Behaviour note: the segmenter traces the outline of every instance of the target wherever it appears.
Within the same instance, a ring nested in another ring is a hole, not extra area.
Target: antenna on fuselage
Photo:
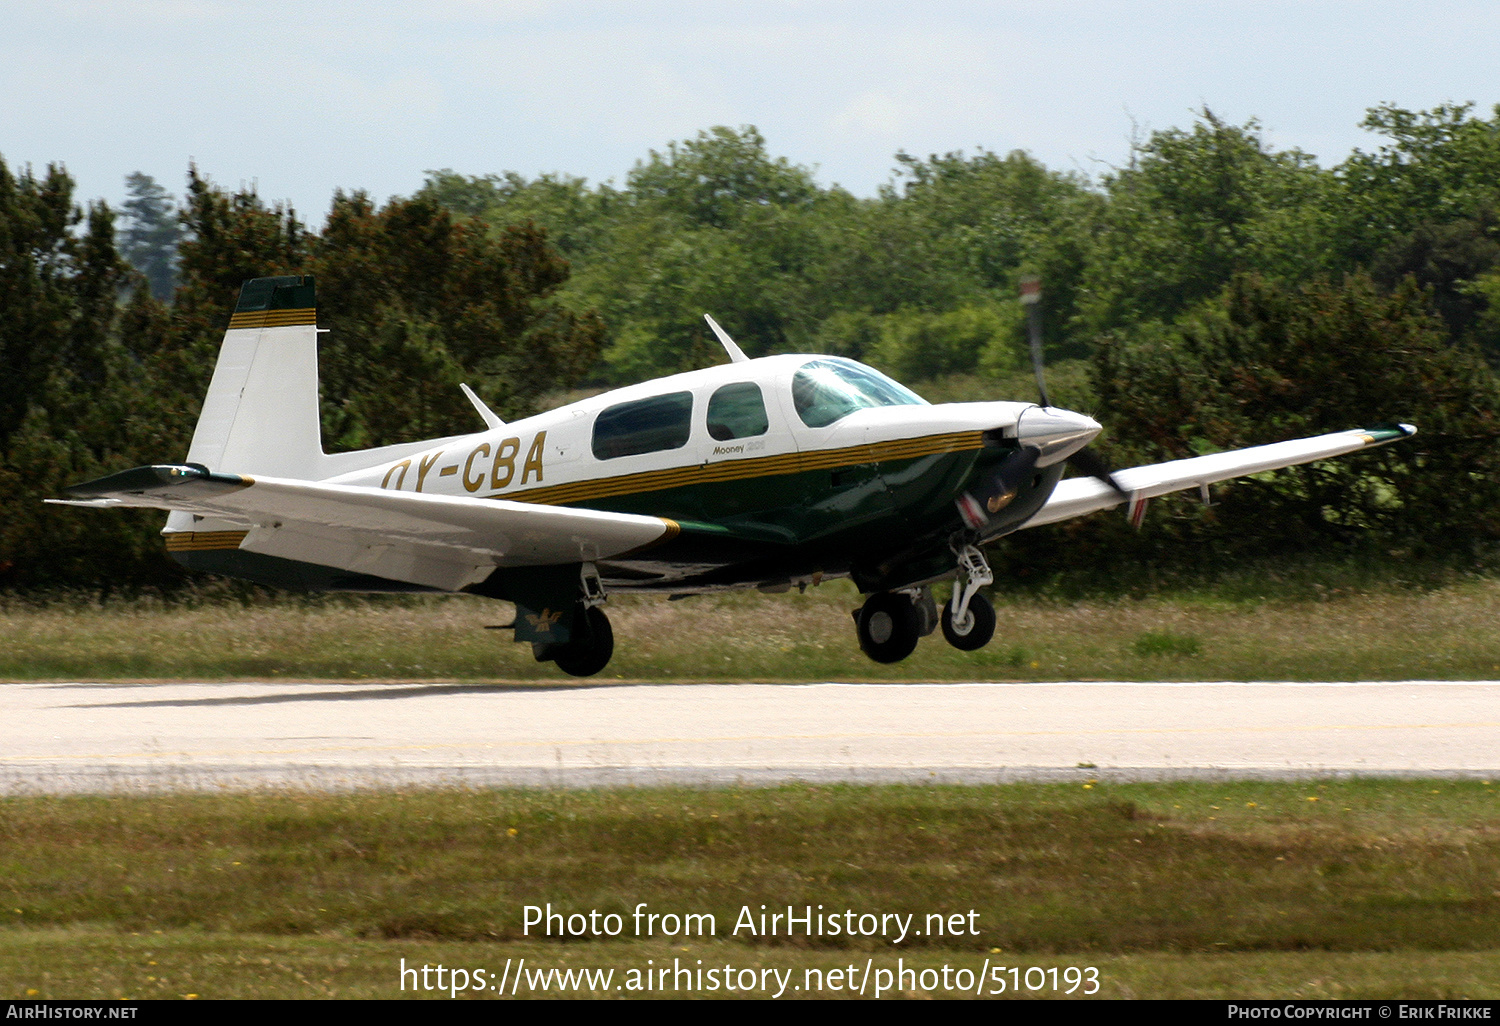
[[[489,429],[493,430],[503,426],[505,422],[488,407],[466,383],[461,383],[459,387],[483,419]]]
[[[748,362],[748,358],[732,339],[709,314],[705,314],[704,318],[728,354],[730,359],[731,363]]]

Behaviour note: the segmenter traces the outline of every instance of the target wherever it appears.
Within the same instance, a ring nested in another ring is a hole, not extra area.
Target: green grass
[[[1134,654],[1141,657],[1156,656],[1198,656],[1202,650],[1202,643],[1196,636],[1182,635],[1167,631],[1149,631],[1142,634],[1131,647]]]
[[[0,800],[0,994],[52,996],[396,996],[398,959],[498,969],[508,957],[539,963],[628,967],[649,958],[688,957],[798,968],[911,958],[923,965],[1095,965],[1103,967],[1104,996],[1500,996],[1500,789],[1489,781],[1351,781],[1210,783],[553,791],[441,791],[8,798]],[[763,904],[883,913],[976,913],[977,936],[911,937],[898,946],[877,938],[730,936],[741,907]],[[653,911],[712,913],[718,925],[714,938],[545,939],[522,933],[522,906],[549,903],[562,912],[630,913],[642,901]]]
[[[979,653],[958,653],[934,634],[900,665],[870,663],[858,650],[849,614],[861,601],[846,581],[783,596],[740,593],[668,602],[659,598],[615,598],[609,604],[617,648],[605,678],[665,680],[972,680],[977,679],[1268,680],[1495,679],[1500,670],[1500,581],[1479,579],[1433,589],[1327,591],[1315,598],[1228,597],[1209,590],[1140,599],[1096,599],[1071,602],[997,594],[998,628],[995,640]],[[19,604],[0,607],[0,679],[277,679],[554,680],[561,676],[552,664],[539,664],[505,632],[482,629],[512,619],[509,604],[465,597],[423,599],[174,604],[144,602]]]
[[[343,999],[452,998],[450,989],[417,990],[414,981],[402,992],[398,980],[400,967],[461,967],[499,975],[507,963],[525,958],[534,969],[613,968],[618,986],[630,968],[679,964],[790,971],[794,987],[802,984],[809,969],[826,971],[850,965],[849,956],[832,952],[752,949],[724,943],[653,944],[629,942],[559,946],[519,943],[502,945],[413,940],[396,943],[327,937],[225,936],[178,930],[125,935],[100,930],[74,929],[0,935],[0,986],[15,987],[11,997],[153,999],[194,998],[218,999],[335,998]],[[992,965],[1098,969],[1098,998],[1343,1000],[1494,998],[1500,973],[1500,952],[1283,952],[1101,955],[1097,953],[1026,956],[919,951],[856,958],[857,969],[870,957],[877,969],[905,967],[982,971],[987,956]],[[563,991],[555,986],[547,994],[520,987],[518,994],[531,997],[618,997],[622,992]],[[986,997],[1084,998],[1082,993],[1011,992],[1006,974],[1007,992]],[[926,993],[919,988],[881,997],[971,997],[939,988]],[[846,992],[799,993],[789,987],[787,997],[852,997]],[[705,988],[703,992],[658,994],[667,997],[731,996]],[[477,996],[460,990],[459,999]]]

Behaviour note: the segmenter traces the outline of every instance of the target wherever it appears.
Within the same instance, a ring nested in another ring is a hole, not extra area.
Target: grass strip
[[[408,940],[389,942],[320,936],[213,935],[185,930],[130,934],[78,929],[0,932],[0,987],[8,996],[47,999],[87,997],[117,999],[478,999],[503,997],[491,979],[525,958],[533,973],[547,973],[546,986],[517,986],[517,998],[615,998],[640,994],[669,998],[773,997],[781,978],[789,983],[781,997],[834,999],[860,997],[858,983],[867,960],[893,974],[910,969],[883,998],[1101,999],[1494,999],[1500,992],[1500,952],[1279,952],[1016,955],[999,952],[988,957],[932,949],[855,957],[824,951],[749,948],[723,942],[656,943],[494,944]],[[694,978],[646,992],[642,972],[661,967],[722,970],[717,981]],[[729,991],[723,984],[722,967],[755,972],[770,968],[787,975],[769,978],[767,990]],[[1069,995],[1068,969],[1097,969],[1098,993],[1086,996],[1087,978]],[[464,968],[466,989],[436,986],[435,968]],[[984,995],[957,988],[961,968],[985,978]],[[401,966],[430,968],[427,990],[412,976],[401,989]],[[604,987],[579,980],[579,969],[614,971]],[[1062,985],[1054,991],[1051,977],[1033,973],[1027,987],[1026,969],[1058,969]],[[473,989],[476,969],[485,969],[485,989]],[[853,985],[833,973],[853,966]],[[569,986],[548,970],[575,973]],[[1018,991],[1008,970],[1014,966],[1023,973]],[[873,978],[863,997],[875,997]],[[951,969],[945,988],[942,967]]]
[[[607,678],[666,680],[1360,680],[1500,678],[1500,581],[1480,580],[1424,591],[1340,593],[1322,599],[1226,600],[1211,594],[1062,603],[1033,599],[999,600],[1000,629],[990,646],[973,654],[955,651],[934,634],[909,660],[889,666],[872,663],[859,652],[848,612],[860,603],[848,582],[834,582],[801,595],[733,594],[670,602],[654,598],[615,598],[608,605],[618,645]],[[247,679],[570,680],[502,632],[482,629],[511,620],[509,604],[460,597],[406,600],[199,606],[127,603],[0,607],[0,680]]]
[[[487,965],[527,950],[624,966],[635,943],[664,952],[709,944],[720,957],[788,959],[785,965],[903,957],[977,965],[999,949],[1013,965],[1113,957],[1133,995],[1225,994],[1243,967],[1277,995],[1300,973],[1298,988],[1353,987],[1341,997],[1375,993],[1378,971],[1318,967],[1356,964],[1311,954],[1385,954],[1427,966],[1415,991],[1398,976],[1380,993],[1494,995],[1499,976],[1459,967],[1493,967],[1500,937],[1500,791],[1493,782],[1357,780],[1276,782],[895,787],[798,786],[764,789],[514,790],[12,797],[0,799],[0,952],[0,991],[19,997],[42,982],[56,995],[142,996],[138,938],[165,937],[190,970],[157,973],[176,994],[311,996],[382,986],[399,958],[435,960],[422,945],[471,945],[473,956],[454,964]],[[977,932],[912,937],[769,935],[733,930],[746,908],[757,917],[761,907],[912,914],[919,929],[931,914],[969,916]],[[524,933],[523,907],[550,903],[558,913],[618,913],[625,929],[617,939]],[[642,902],[649,912],[713,915],[712,936],[634,935],[631,916]],[[366,983],[347,983],[333,968],[373,962],[384,966]],[[303,971],[261,972],[269,948]]]

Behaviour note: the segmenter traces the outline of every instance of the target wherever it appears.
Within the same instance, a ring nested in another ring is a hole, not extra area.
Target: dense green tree
[[[764,139],[754,126],[744,126],[738,131],[718,125],[689,141],[669,143],[664,152],[651,150],[647,159],[636,164],[627,178],[627,190],[632,202],[656,213],[674,215],[690,223],[728,229],[765,209],[806,207],[815,201],[818,191],[809,169],[791,164],[785,157],[770,158]]]
[[[309,257],[310,234],[289,205],[267,205],[252,188],[230,193],[219,188],[190,165],[185,209],[181,212],[185,236],[179,248],[180,284],[175,297],[174,323],[179,334],[197,344],[206,358],[205,387],[220,337],[233,310],[242,281],[255,277],[298,273]]]
[[[980,278],[972,272],[954,232],[935,226],[897,192],[889,188],[874,200],[859,199],[835,189],[820,203],[812,220],[814,243],[803,283],[811,316],[819,320],[838,314],[858,311],[885,315],[904,310],[938,312],[988,300]]]
[[[1307,154],[1297,150],[1273,151],[1264,144],[1256,121],[1233,127],[1204,109],[1191,131],[1172,129],[1156,132],[1133,152],[1130,164],[1105,176],[1106,206],[1079,286],[1081,327],[1091,334],[1145,321],[1169,321],[1191,306],[1216,294],[1234,274],[1251,271],[1296,280],[1326,269],[1328,177]]]
[[[62,359],[79,313],[76,292],[78,281],[77,242],[71,231],[82,216],[72,203],[72,180],[55,164],[39,179],[27,168],[16,175],[0,160],[0,312],[0,419],[0,443],[4,443],[22,422],[35,398],[43,392],[50,372]]]
[[[472,430],[477,421],[456,387],[466,380],[509,418],[583,379],[617,384],[725,359],[701,318],[711,312],[751,354],[828,350],[868,360],[949,399],[970,396],[976,372],[1015,394],[1030,394],[1017,279],[1042,275],[1047,348],[1057,387],[1108,422],[1103,447],[1123,466],[1385,420],[1413,420],[1423,431],[1412,443],[1219,488],[1214,508],[1165,500],[1138,535],[1110,517],[1059,525],[1002,556],[1010,573],[1064,564],[1084,572],[1322,546],[1443,547],[1488,544],[1497,536],[1496,377],[1476,352],[1500,360],[1500,115],[1476,117],[1470,104],[1424,111],[1374,107],[1363,124],[1387,142],[1324,171],[1305,153],[1268,147],[1254,121],[1235,127],[1204,111],[1190,128],[1152,133],[1125,165],[1096,180],[1050,170],[1023,152],[898,156],[893,180],[871,199],[817,184],[811,170],[772,155],[754,127],[711,129],[648,154],[617,186],[561,175],[431,173],[418,194],[377,207],[364,193],[338,194],[324,229],[310,232],[290,208],[265,203],[252,190],[224,191],[190,168],[171,305],[162,298],[172,208],[163,190],[137,172],[118,243],[110,210],[77,205],[65,171],[0,173],[0,585],[169,585],[181,577],[161,556],[155,515],[91,518],[38,503],[70,481],[184,453],[241,281],[271,273],[318,276],[325,443],[336,449]],[[1093,353],[1093,397],[1080,369]]]
[[[114,213],[101,203],[92,204],[86,213],[73,202],[73,182],[63,169],[53,165],[41,179],[26,171],[14,176],[0,161],[0,410],[0,586],[29,588],[65,586],[134,587],[169,584],[182,578],[164,559],[159,540],[160,517],[133,513],[102,521],[42,503],[68,484],[142,461],[142,447],[153,440],[134,429],[146,424],[155,430],[163,421],[137,355],[122,342],[117,303],[133,274],[115,248]],[[155,304],[142,288],[129,302],[132,310]]]
[[[936,377],[979,370],[1001,373],[1016,370],[1025,358],[1021,340],[1024,329],[1024,315],[1018,301],[1001,306],[968,306],[946,312],[904,311],[879,317],[879,336],[862,356],[874,365],[903,381],[922,381]]]
[[[718,127],[652,152],[631,171],[622,190],[556,175],[527,180],[513,173],[476,177],[431,171],[421,194],[457,213],[480,212],[497,228],[530,221],[549,229],[576,272],[559,298],[573,309],[599,309],[609,326],[604,362],[595,373],[616,383],[692,367],[723,358],[701,320],[711,312],[751,354],[808,349],[849,351],[841,334],[860,316],[941,314],[961,308],[986,309],[1012,300],[1021,263],[1049,274],[1048,302],[1057,308],[1048,323],[1067,324],[1088,223],[1100,200],[1075,177],[1053,174],[1025,154],[931,157],[927,162],[900,155],[901,178],[874,200],[859,200],[839,188],[818,188],[810,170],[770,156],[760,133],[750,126],[737,130]],[[962,362],[971,367],[984,355],[976,351]]]
[[[1077,312],[1078,285],[1103,208],[1103,196],[1079,175],[1051,171],[1022,150],[1003,156],[982,150],[971,158],[955,152],[922,160],[898,153],[899,181],[887,189],[887,195],[898,195],[908,214],[911,229],[927,237],[926,249],[942,254],[950,287],[986,289],[1007,301],[1014,298],[1021,275],[1038,274],[1047,283],[1041,299],[1050,353],[1073,355],[1086,351],[1087,340],[1070,336]]]
[[[1271,480],[1248,479],[1221,487],[1223,504],[1210,511],[1220,545],[1228,538],[1241,553],[1352,544],[1420,544],[1437,549],[1500,536],[1500,387],[1474,350],[1451,344],[1422,291],[1409,281],[1384,294],[1362,274],[1337,283],[1319,279],[1291,290],[1265,277],[1237,275],[1218,298],[1181,318],[1173,327],[1108,338],[1097,349],[1096,386],[1118,462],[1140,462],[1176,458],[1385,422],[1415,422],[1422,432],[1416,440],[1365,454],[1278,471]],[[1175,522],[1168,516],[1159,530],[1175,544],[1203,538],[1197,513]]]
[[[1410,111],[1387,103],[1369,110],[1361,126],[1391,140],[1372,152],[1356,151],[1334,170],[1340,183],[1339,244],[1347,266],[1363,265],[1375,259],[1379,253],[1424,225],[1433,226],[1486,216],[1500,201],[1500,105],[1489,119],[1472,117],[1473,103],[1444,104],[1427,111]]]
[[[1500,359],[1499,341],[1484,332],[1479,321],[1491,303],[1487,293],[1474,283],[1500,266],[1500,211],[1493,207],[1480,209],[1474,216],[1438,224],[1426,220],[1382,250],[1370,264],[1370,273],[1385,287],[1394,288],[1408,277],[1431,291],[1434,304],[1454,340],[1468,338],[1482,345],[1493,362]]]
[[[1394,288],[1406,275],[1430,289],[1452,339],[1479,343],[1492,363],[1500,363],[1500,335],[1492,329],[1491,296],[1480,280],[1500,266],[1500,106],[1489,119],[1473,116],[1473,103],[1441,105],[1428,111],[1411,111],[1388,104],[1370,109],[1361,126],[1390,140],[1372,152],[1357,151],[1335,169],[1339,198],[1335,244],[1338,258],[1346,268],[1366,267],[1386,288]]]
[[[555,298],[568,277],[568,266],[549,245],[544,231],[531,222],[494,232],[476,218],[455,218],[446,207],[425,196],[391,202],[378,211],[364,193],[338,194],[308,266],[318,279],[321,324],[330,329],[322,347],[325,435],[329,447],[362,447],[473,430],[475,416],[457,385],[466,380],[508,419],[529,414],[542,394],[575,384],[597,359],[604,328],[596,315],[565,310]]]
[[[597,309],[611,329],[603,371],[610,381],[625,381],[685,369],[723,358],[701,318],[712,313],[751,356],[786,350],[810,337],[817,318],[805,308],[807,271],[816,256],[817,237],[810,217],[821,196],[809,170],[769,156],[763,139],[752,126],[736,131],[721,126],[652,154],[630,171],[622,194],[612,204],[608,226],[567,290],[573,307]]]
[[[124,227],[120,240],[121,254],[135,269],[145,276],[153,296],[162,301],[170,301],[176,282],[177,248],[181,239],[182,229],[170,195],[150,176],[138,171],[126,176],[127,197],[122,216]]]
[[[434,201],[461,217],[480,217],[501,228],[531,222],[546,230],[548,240],[566,259],[587,259],[609,229],[611,218],[622,202],[621,195],[607,184],[591,188],[585,179],[567,175],[545,174],[529,180],[514,172],[465,177],[449,169],[428,172],[423,188],[412,198]]]
[[[493,234],[481,221],[453,216],[430,200],[395,201],[377,212],[363,195],[338,196],[324,233],[309,234],[290,209],[266,206],[252,191],[224,192],[192,169],[183,220],[188,233],[181,247],[182,280],[172,307],[157,300],[121,258],[115,246],[115,214],[97,203],[86,214],[73,203],[71,178],[54,166],[43,178],[13,174],[0,162],[0,336],[0,587],[172,587],[184,577],[161,551],[161,515],[143,511],[101,518],[41,504],[68,484],[143,463],[183,458],[240,284],[247,278],[286,273],[319,275],[320,321],[333,327],[322,355],[332,447],[366,445],[475,429],[477,422],[456,384],[467,379],[512,417],[530,412],[539,393],[572,384],[597,358],[602,327],[595,316],[563,310],[553,299],[569,271],[534,224]]]

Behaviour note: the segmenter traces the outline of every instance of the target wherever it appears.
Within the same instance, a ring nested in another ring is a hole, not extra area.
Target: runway
[[[0,793],[280,786],[323,788],[398,786],[761,784],[792,780],[870,782],[996,782],[1085,778],[1136,779],[1375,775],[1500,776],[1500,682],[1297,683],[795,684],[620,684],[546,685],[276,683],[0,684]]]

